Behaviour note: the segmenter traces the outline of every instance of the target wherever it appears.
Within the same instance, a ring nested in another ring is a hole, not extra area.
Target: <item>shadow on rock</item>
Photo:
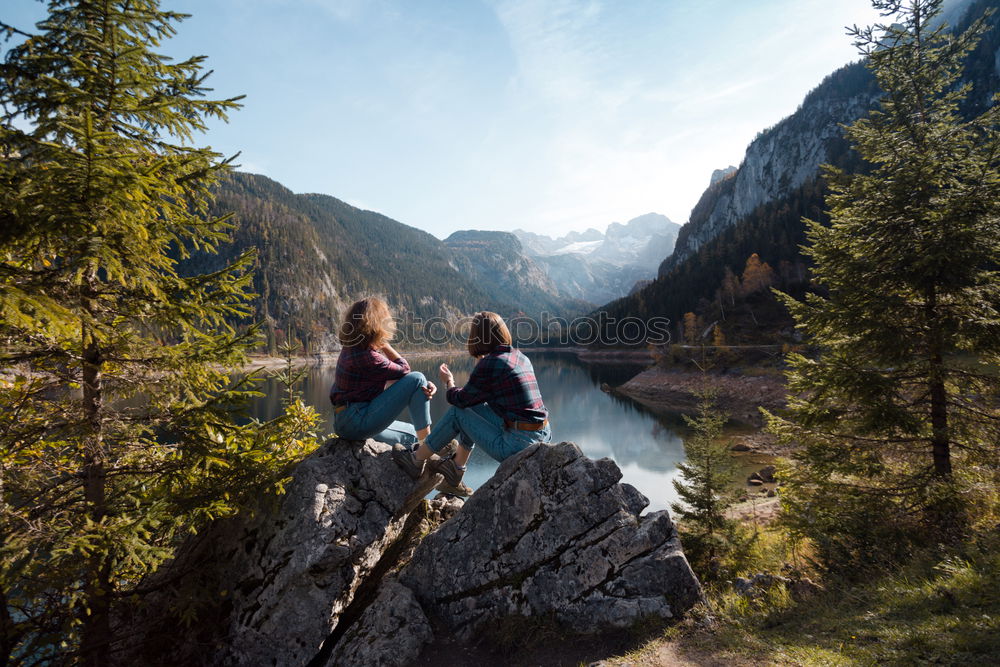
[[[676,619],[700,599],[701,589],[683,554],[667,511],[640,515],[648,500],[632,486],[619,483],[622,474],[613,460],[588,460],[574,444],[534,445],[508,460],[464,505],[458,499],[421,500],[439,479],[424,479],[416,485],[392,462],[388,445],[334,439],[298,465],[284,497],[261,505],[253,515],[221,520],[183,546],[177,558],[149,583],[161,591],[123,623],[132,625],[135,648],[125,661],[147,664],[276,665],[403,665],[454,658],[476,645],[490,655],[508,655],[507,647],[558,637],[634,637],[635,628],[659,627]]]

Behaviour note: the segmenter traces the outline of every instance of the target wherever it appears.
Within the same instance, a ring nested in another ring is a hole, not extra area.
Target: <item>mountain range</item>
[[[235,172],[220,183],[211,213],[218,214],[234,212],[237,224],[233,243],[223,247],[218,255],[199,254],[182,264],[182,271],[214,271],[248,248],[257,249],[257,265],[254,272],[254,319],[263,322],[269,349],[289,337],[302,345],[307,353],[327,352],[334,348],[339,319],[345,307],[360,297],[375,294],[384,296],[397,313],[405,312],[416,318],[451,318],[485,308],[509,313],[514,307],[509,301],[497,301],[459,266],[455,254],[436,237],[372,211],[361,210],[329,195],[297,194],[265,176]]]
[[[594,310],[596,303],[611,317],[668,317],[675,321],[720,299],[727,274],[740,275],[751,254],[773,267],[777,286],[793,293],[806,289],[809,279],[799,246],[805,241],[802,217],[825,221],[825,185],[819,173],[823,162],[853,171],[864,166],[843,137],[842,125],[855,121],[875,105],[881,92],[870,72],[859,62],[838,69],[807,95],[795,113],[756,136],[738,167],[716,170],[683,228],[655,212],[608,226],[604,232],[592,229],[555,238],[519,229],[512,232],[463,230],[442,240],[373,211],[362,210],[328,195],[297,194],[265,176],[234,172],[219,188],[212,213],[236,212],[238,223],[233,243],[216,255],[197,255],[181,264],[184,271],[212,271],[248,248],[257,248],[255,319],[263,322],[270,348],[290,337],[313,353],[333,349],[340,314],[353,300],[368,294],[382,294],[398,312],[417,318],[454,318],[487,308],[505,315],[547,313],[568,318]],[[1000,14],[990,17],[992,27],[968,60],[963,79],[974,87],[962,110],[970,114],[985,110],[1000,87]],[[960,30],[987,8],[1000,8],[1000,0],[954,0],[945,11]]]
[[[218,215],[234,212],[237,223],[233,243],[223,247],[218,255],[198,254],[181,263],[182,272],[215,271],[247,249],[256,248],[254,320],[262,322],[270,351],[283,341],[292,338],[308,353],[326,353],[336,348],[336,333],[343,310],[356,299],[373,294],[384,296],[398,315],[406,314],[402,335],[413,336],[420,328],[411,320],[454,319],[487,308],[509,317],[518,314],[571,318],[593,309],[596,304],[626,294],[638,279],[654,277],[657,264],[672,248],[678,226],[652,213],[624,224],[612,223],[604,234],[593,230],[559,240],[550,254],[526,248],[514,233],[468,230],[455,232],[444,241],[378,213],[360,209],[329,195],[298,194],[262,175],[234,172],[219,185],[211,213]]]
[[[600,304],[628,294],[638,282],[653,278],[661,261],[672,252],[681,226],[658,213],[649,213],[623,223],[613,222],[602,232],[592,228],[582,232],[571,232],[563,237],[555,238],[519,229],[512,232],[521,242],[527,255],[538,263],[561,294],[567,297]]]
[[[367,295],[382,295],[400,317],[405,314],[401,335],[420,345],[419,326],[412,320],[453,319],[484,309],[510,316],[524,314],[536,317],[542,313],[570,318],[592,309],[595,304],[565,295],[523,250],[520,241],[510,232],[458,231],[445,241],[376,212],[359,209],[329,195],[295,193],[279,183],[262,175],[233,172],[218,186],[211,211],[214,216],[235,213],[236,226],[232,243],[221,247],[219,254],[199,253],[181,263],[180,271],[188,273],[216,271],[249,248],[257,251],[253,281],[255,321],[262,321],[268,349],[273,352],[279,343],[291,338],[309,354],[330,352],[337,347],[336,334],[342,312],[353,301]]]

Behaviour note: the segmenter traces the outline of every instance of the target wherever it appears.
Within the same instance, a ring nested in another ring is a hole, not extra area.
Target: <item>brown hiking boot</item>
[[[447,481],[443,481],[437,485],[436,490],[444,494],[456,496],[464,498],[471,496],[473,494],[473,490],[467,485],[463,483],[460,483],[456,486],[450,485]]]
[[[443,446],[439,452],[437,452],[437,456],[443,459],[452,457],[458,450],[459,445],[458,440],[452,439],[449,443]]]
[[[465,471],[460,469],[455,463],[454,459],[439,459],[436,461],[432,460],[427,465],[427,469],[444,477],[444,482],[437,487],[443,490],[445,484],[454,489],[469,488],[462,483],[462,479],[465,475]]]
[[[408,449],[402,445],[398,444],[393,445],[391,456],[394,462],[401,468],[414,480],[419,479],[424,470],[426,462],[417,460],[414,454]]]

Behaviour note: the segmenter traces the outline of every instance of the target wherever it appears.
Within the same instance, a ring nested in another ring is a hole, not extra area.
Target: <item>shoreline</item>
[[[306,356],[297,356],[292,358],[292,365],[296,367],[311,366],[321,367],[335,364],[339,356],[339,352]],[[245,365],[241,366],[238,370],[254,368],[275,368],[284,366],[287,362],[286,358],[278,356],[258,355],[250,355]],[[405,353],[403,357],[409,359],[421,359],[437,357],[449,358],[459,354],[465,354],[465,350],[447,350],[441,351],[415,350]]]
[[[573,346],[565,347],[523,347],[519,349],[527,353],[536,352],[553,352],[574,354],[583,361],[603,362],[622,361],[653,363],[654,359],[652,352],[647,349],[596,349],[588,347]]]
[[[698,394],[706,389],[714,392],[716,405],[732,419],[758,428],[764,424],[758,408],[762,407],[769,410],[782,409],[786,404],[784,377],[771,376],[727,375],[666,370],[661,368],[651,368],[640,373],[627,382],[613,389],[615,393],[622,395],[655,410],[689,413],[696,412],[700,399]]]
[[[655,360],[648,349],[599,349],[595,350],[587,347],[523,347],[519,349],[528,354],[553,352],[574,354],[583,361],[599,363],[618,361],[626,361],[640,363],[651,363]],[[313,355],[292,357],[293,367],[334,365],[339,356],[339,352]],[[465,350],[461,348],[453,349],[427,350],[418,349],[406,352],[403,356],[408,359],[412,358],[421,359],[440,357],[446,358],[466,354]],[[283,357],[266,355],[249,355],[247,363],[240,368],[272,368],[284,366],[288,361]]]

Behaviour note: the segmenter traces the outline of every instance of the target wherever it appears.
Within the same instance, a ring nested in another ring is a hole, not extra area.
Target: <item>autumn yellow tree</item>
[[[688,312],[684,316],[683,324],[684,338],[687,343],[692,345],[696,343],[699,336],[702,325],[701,318],[692,312]]]
[[[742,277],[742,291],[743,295],[748,295],[765,290],[772,286],[775,280],[775,275],[771,266],[766,262],[762,262],[757,253],[753,253],[748,259]]]
[[[724,333],[717,323],[713,328],[713,345],[718,348],[726,347],[727,343]]]

